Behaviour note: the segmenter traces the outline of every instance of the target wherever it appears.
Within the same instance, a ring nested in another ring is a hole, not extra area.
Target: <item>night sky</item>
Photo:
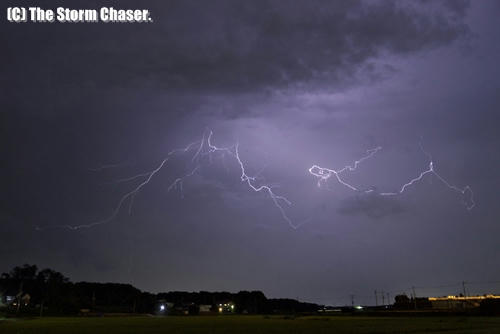
[[[500,181],[500,93],[500,5],[498,1],[456,1],[190,1],[118,2],[114,8],[149,8],[154,22],[122,24],[88,23],[9,23],[3,18],[0,31],[1,51],[0,101],[1,129],[0,273],[27,262],[61,271],[75,281],[125,282],[147,291],[218,291],[261,290],[269,297],[287,297],[327,304],[348,304],[353,293],[358,303],[374,303],[374,289],[397,293],[416,285],[418,296],[461,293],[461,286],[440,289],[436,286],[468,282],[500,281],[500,208],[498,204]],[[256,193],[240,180],[240,167],[231,155],[203,155],[195,175],[185,179],[182,192],[167,189],[174,180],[193,169],[196,149],[175,155],[137,194],[130,215],[126,204],[111,222],[75,230],[63,227],[89,224],[110,216],[122,196],[144,181],[114,182],[156,168],[170,151],[201,139],[208,129],[213,131],[212,143],[226,147],[239,143],[239,153],[249,175],[258,175],[257,184],[273,185],[273,191],[293,202],[285,213],[300,228],[291,228],[266,192]],[[339,170],[379,145],[383,149],[344,177],[347,182],[372,193],[350,190],[332,179],[318,187],[316,178],[307,171],[314,164]],[[448,188],[431,173],[398,196],[381,196],[376,193],[394,191],[429,167],[429,161],[419,144],[433,157],[435,171],[459,189],[469,185],[474,192],[475,207],[470,211],[462,202],[470,199]],[[500,292],[500,285],[468,284],[469,293]],[[66,3],[74,8],[99,8],[110,3],[89,1]],[[55,9],[59,4],[39,1],[38,6]],[[11,1],[3,7],[33,4]]]

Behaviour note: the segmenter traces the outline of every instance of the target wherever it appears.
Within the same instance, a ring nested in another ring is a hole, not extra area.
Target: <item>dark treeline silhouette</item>
[[[142,292],[129,284],[105,283],[91,283],[85,282],[73,283],[62,274],[51,269],[44,269],[39,271],[36,265],[25,265],[21,267],[15,267],[8,273],[3,273],[0,277],[0,305],[4,305],[10,312],[23,313],[56,314],[78,314],[82,309],[95,310],[102,312],[132,312],[145,313],[150,311],[155,304],[156,299],[154,295],[146,292]]]
[[[428,309],[432,308],[431,302],[427,298],[423,297],[417,297],[415,300],[413,297],[411,298],[404,294],[399,295],[395,296],[395,302],[393,306],[396,309],[406,310],[417,309]]]
[[[237,293],[221,292],[211,292],[201,291],[199,292],[176,292],[160,293],[157,295],[158,299],[172,302],[177,305],[187,305],[191,304],[200,305],[212,305],[217,309],[219,304],[231,303],[235,305],[234,313],[240,313],[262,314],[275,313],[298,313],[315,312],[322,306],[312,303],[306,303],[291,299],[269,299],[260,291],[241,291]]]
[[[62,274],[51,269],[38,270],[38,266],[25,264],[14,268],[8,273],[3,273],[0,277],[0,306],[10,314],[53,315],[97,314],[116,313],[158,314],[160,309],[168,304],[171,311],[162,313],[167,314],[200,314],[200,305],[204,305],[204,312],[209,305],[209,312],[216,313],[222,312],[221,306],[228,307],[228,313],[245,313],[254,314],[315,312],[321,307],[315,304],[301,302],[291,299],[267,299],[261,291],[241,291],[237,293],[221,292],[170,292],[154,294],[141,291],[129,284],[107,283],[72,282]]]

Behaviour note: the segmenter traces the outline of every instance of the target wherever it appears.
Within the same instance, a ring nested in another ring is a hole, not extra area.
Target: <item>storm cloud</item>
[[[1,132],[2,177],[0,271],[27,262],[57,269],[76,280],[123,281],[148,291],[261,289],[269,296],[294,297],[322,303],[350,303],[349,293],[372,296],[373,289],[393,290],[465,280],[498,279],[498,216],[497,193],[500,137],[497,131],[500,87],[498,5],[492,1],[162,1],[142,3],[121,0],[119,8],[148,7],[154,22],[145,24],[12,24],[2,21]],[[115,181],[155,169],[170,151],[201,139],[208,129],[214,130],[213,144],[228,147],[238,143],[240,156],[250,175],[257,175],[259,184],[271,184],[275,193],[291,200],[285,212],[301,228],[291,229],[267,194],[253,192],[242,180],[238,162],[231,155],[205,157],[196,173],[184,183],[184,194],[167,190],[173,180],[194,168],[193,152],[176,155],[135,198],[132,211],[122,210],[111,223],[76,231],[51,226],[87,224],[109,216],[121,198],[138,184]],[[429,158],[418,145],[431,154],[437,172],[453,185],[473,188],[477,206],[469,211],[462,203],[463,197],[429,175],[403,195],[392,198],[355,192],[331,178],[320,186],[308,170],[313,164],[338,170],[364,156],[368,149],[380,146],[384,149],[342,177],[357,188],[393,192],[428,168]],[[96,8],[107,5],[99,1],[71,3],[74,8]],[[55,8],[54,2],[42,2],[38,6]],[[9,5],[31,5],[20,1]]]
[[[469,5],[467,1],[452,1],[412,3],[392,1],[313,1],[293,2],[260,0],[255,2],[214,1],[203,6],[197,1],[169,1],[152,5],[151,10],[155,23],[143,25],[65,25],[63,29],[58,25],[25,24],[9,34],[4,53],[9,66],[4,66],[5,102],[18,105],[25,102],[27,86],[31,87],[31,99],[47,101],[47,96],[62,95],[70,99],[75,88],[85,95],[93,95],[97,90],[114,91],[120,87],[148,86],[184,94],[194,91],[221,93],[231,91],[246,93],[256,90],[283,89],[307,89],[307,85],[328,84],[328,89],[343,88],[368,77],[379,79],[394,69],[388,62],[378,63],[378,56],[406,55],[442,46],[469,35],[469,29],[464,21],[464,14]],[[21,71],[29,72],[33,79],[28,81],[17,75]],[[30,55],[36,51],[36,59]]]

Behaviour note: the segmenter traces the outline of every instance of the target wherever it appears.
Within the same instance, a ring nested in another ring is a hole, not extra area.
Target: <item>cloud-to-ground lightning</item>
[[[434,162],[431,155],[423,149],[422,145],[420,145],[421,150],[429,159],[428,169],[421,172],[418,176],[403,184],[399,190],[392,192],[379,192],[378,195],[383,196],[394,196],[399,195],[406,191],[407,188],[422,180],[427,174],[432,174],[438,178],[446,187],[464,196],[469,193],[469,201],[462,200],[468,210],[471,210],[475,205],[473,192],[470,186],[467,186],[460,188],[450,183],[435,171]],[[367,155],[357,161],[351,166],[346,166],[342,169],[336,170],[321,167],[317,165],[313,165],[309,170],[309,173],[318,178],[318,186],[320,186],[322,182],[326,181],[333,175],[335,176],[338,182],[354,191],[359,191],[358,188],[346,182],[340,178],[340,174],[346,171],[354,171],[361,162],[373,156],[373,155],[382,148],[378,147],[367,151]],[[372,188],[363,192],[370,193],[375,192]]]

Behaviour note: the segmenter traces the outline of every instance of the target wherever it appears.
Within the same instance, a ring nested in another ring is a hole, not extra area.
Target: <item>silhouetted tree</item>
[[[394,307],[400,309],[408,309],[412,308],[411,304],[410,303],[411,301],[409,297],[405,294],[395,295],[395,302]]]
[[[36,275],[38,269],[36,265],[30,265],[26,264],[21,267],[17,266],[12,269],[9,276],[13,279],[20,280],[31,280],[35,279]]]

